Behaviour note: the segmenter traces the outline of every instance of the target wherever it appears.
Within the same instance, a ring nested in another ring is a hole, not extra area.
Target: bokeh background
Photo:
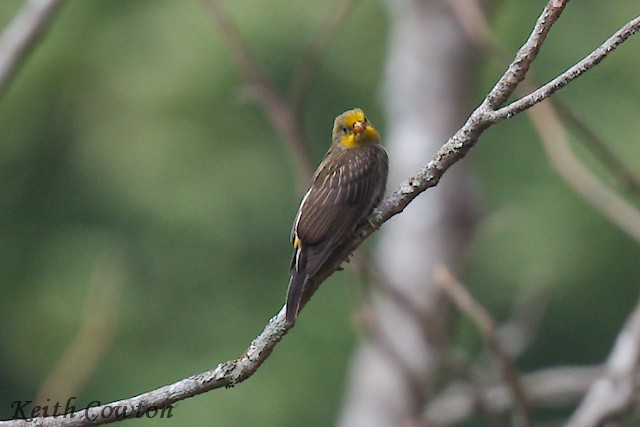
[[[89,352],[97,352],[97,365],[78,374],[77,406],[99,399],[103,403],[143,392],[215,366],[219,362],[238,356],[283,302],[288,280],[290,226],[301,196],[287,152],[236,71],[209,14],[199,1],[70,1],[63,6],[52,27],[0,102],[0,359],[0,416],[12,417],[11,401],[35,398],[83,326],[98,318],[88,334]],[[572,192],[552,170],[533,127],[524,115],[491,128],[463,161],[472,163],[482,215],[467,254],[461,257],[464,281],[475,295],[499,320],[507,317],[514,307],[514,297],[532,289],[544,293],[546,304],[538,337],[518,363],[523,371],[549,365],[598,363],[603,359],[638,296],[640,248]],[[299,322],[255,376],[236,388],[213,392],[178,403],[173,418],[125,421],[123,425],[240,426],[325,426],[334,424],[341,405],[347,365],[359,333],[351,318],[362,292],[359,278],[349,269],[331,278],[315,296]],[[318,162],[328,145],[332,120],[338,113],[355,106],[363,107],[384,137],[386,124],[379,86],[386,54],[388,17],[382,1],[360,1],[320,64],[304,108],[305,131]],[[640,175],[640,93],[638,79],[639,40],[630,40],[599,66],[556,95],[610,144],[611,150]],[[238,0],[226,4],[254,54],[284,93],[294,69],[320,22],[332,11],[332,3]],[[572,65],[638,12],[632,3],[588,0],[569,5],[533,66],[538,79],[547,80]],[[497,2],[488,10],[493,30],[511,54],[521,45],[545,2]],[[475,80],[468,108],[471,112],[502,71],[480,56]],[[463,320],[456,334],[459,346],[473,354],[483,347],[472,325]],[[4,27],[23,4],[19,1],[3,0],[0,4],[0,23]],[[582,158],[613,186],[615,181],[580,144],[574,145]],[[638,194],[628,196],[638,206]]]

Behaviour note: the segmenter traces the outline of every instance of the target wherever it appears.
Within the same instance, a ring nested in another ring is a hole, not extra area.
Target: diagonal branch
[[[19,68],[25,61],[27,56],[44,33],[54,14],[61,4],[61,0],[29,0],[18,14],[4,31],[0,39],[0,98],[4,95],[9,83]]]
[[[523,425],[528,426],[533,426],[531,410],[524,391],[518,370],[498,339],[496,322],[491,316],[456,279],[445,267],[441,267],[436,273],[436,281],[461,311],[471,318],[478,328],[483,336],[485,341],[496,357],[505,382],[510,390]]]
[[[550,95],[554,91],[544,91],[538,96],[532,98],[520,108],[504,107],[497,115],[495,110],[512,92],[524,76],[549,31],[568,1],[550,0],[539,19],[533,32],[503,76],[482,103],[471,115],[463,126],[442,146],[431,161],[414,175],[402,183],[399,189],[385,199],[369,217],[367,222],[357,232],[354,240],[338,250],[321,271],[310,282],[304,296],[303,303],[307,302],[323,281],[338,269],[347,256],[388,219],[401,212],[411,201],[428,188],[435,186],[450,167],[465,156],[476,143],[481,134],[490,126],[519,113]],[[232,386],[250,377],[268,357],[278,343],[293,326],[285,321],[284,307],[269,322],[259,336],[252,341],[245,353],[238,358],[219,364],[215,369],[198,374],[134,397],[80,411],[66,417],[34,418],[30,420],[15,420],[0,422],[0,426],[83,426],[104,424],[127,418],[133,418],[154,409],[169,406],[176,402],[214,389]],[[582,72],[586,71],[602,60],[613,48],[627,39],[634,32],[629,30],[629,25],[634,25],[632,20],[626,27],[628,32],[614,34],[619,40],[614,46],[605,44],[594,51],[591,63]],[[220,11],[218,0],[207,0],[216,16],[224,16],[220,22],[229,31],[227,15],[217,15]],[[576,78],[569,70],[558,77],[567,83]],[[116,406],[137,409],[126,413],[105,410]],[[281,126],[280,122],[274,120],[274,126]],[[511,109],[511,114],[501,115]]]
[[[522,382],[532,406],[540,408],[551,408],[570,407],[580,400],[601,371],[601,365],[590,365],[588,366],[559,366],[542,369],[522,375]],[[466,385],[455,383],[448,387],[430,402],[424,413],[425,424],[443,427],[451,425],[458,425],[468,419],[476,408],[477,391]],[[479,391],[485,403],[492,412],[500,413],[509,410],[512,406],[512,400],[508,386],[501,384],[483,386]]]
[[[640,27],[640,15],[626,24],[615,33],[605,42],[582,60],[557,77],[530,94],[496,111],[494,117],[497,120],[508,118],[525,110],[545,99],[599,63],[610,53],[626,40],[637,32]]]
[[[640,241],[640,213],[630,202],[616,192],[608,188],[597,175],[593,173],[580,161],[571,148],[569,139],[556,108],[561,111],[562,115],[577,131],[583,135],[585,144],[613,174],[626,189],[638,192],[640,185],[634,174],[606,148],[605,144],[580,120],[565,106],[558,102],[553,103],[549,99],[528,112],[531,122],[539,135],[546,154],[556,172],[574,191],[611,222],[636,241]],[[468,34],[478,43],[489,46],[494,54],[502,61],[505,56],[503,48],[490,31],[486,19],[477,6],[470,9],[476,11],[471,18],[464,15],[469,13],[468,9],[462,9],[455,1],[450,0],[450,6],[455,9]],[[605,52],[614,48],[638,29],[638,17],[627,24],[599,48]],[[525,81],[518,89],[518,93],[535,93],[535,88],[532,82]],[[587,61],[593,54],[586,57],[581,63],[592,65],[593,61]],[[513,112],[507,111],[507,116]],[[594,58],[599,61],[603,58]]]
[[[566,427],[592,427],[601,426],[606,424],[630,409],[637,403],[637,377],[640,361],[640,304],[637,304],[618,336],[614,346],[606,362],[599,378],[594,381],[583,400],[566,425]]]
[[[640,243],[640,212],[628,201],[618,193],[610,189],[592,172],[580,161],[572,151],[568,137],[551,103],[543,102],[530,117],[539,134],[545,151],[554,169],[576,193],[603,215],[612,223],[634,240]]]
[[[215,369],[191,376],[176,382],[130,398],[113,402],[100,406],[88,408],[69,414],[61,414],[57,417],[36,418],[5,421],[0,421],[0,426],[5,427],[32,426],[61,427],[77,427],[107,424],[127,418],[143,418],[146,412],[156,409],[170,406],[174,403],[214,389],[231,387],[251,376],[267,358],[275,346],[291,327],[285,326],[285,312],[284,308],[269,321],[262,333],[252,341],[246,352],[236,359],[219,364]]]
[[[496,109],[502,105],[515,90],[519,83],[523,81],[530,66],[535,59],[552,26],[560,16],[569,1],[570,0],[551,0],[547,4],[537,21],[528,39],[518,52],[506,71],[493,88],[485,99],[485,103],[492,109]]]
[[[309,45],[294,73],[291,86],[289,93],[290,103],[292,111],[300,117],[303,109],[303,103],[306,94],[315,74],[318,63],[333,41],[356,4],[356,0],[337,0],[334,7],[330,8],[330,14],[318,30],[316,35]]]
[[[557,100],[553,103],[560,114],[563,120],[579,134],[582,136],[581,141],[587,149],[591,151],[598,159],[610,172],[615,180],[617,180],[617,184],[622,190],[636,195],[640,195],[640,178],[622,161],[615,155],[604,140],[592,129],[570,108],[563,103]]]
[[[296,169],[299,185],[306,191],[307,180],[313,173],[313,161],[301,127],[301,123],[292,110],[280,96],[266,73],[253,57],[247,44],[226,10],[219,0],[202,0],[209,9],[218,26],[226,44],[239,72],[257,94],[257,100],[261,105],[265,113],[282,140],[286,143],[286,147],[289,151],[293,164]]]

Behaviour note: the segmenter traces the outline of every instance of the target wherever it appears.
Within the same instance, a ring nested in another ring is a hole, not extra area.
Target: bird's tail
[[[298,313],[302,295],[302,291],[304,286],[307,275],[307,271],[306,267],[307,261],[307,256],[306,251],[300,245],[296,249],[291,262],[291,277],[287,292],[286,309],[286,320],[290,323],[294,323]]]

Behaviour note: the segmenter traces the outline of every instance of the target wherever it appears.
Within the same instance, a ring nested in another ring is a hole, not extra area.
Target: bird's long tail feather
[[[286,318],[289,323],[294,323],[298,313],[302,295],[302,291],[304,286],[307,275],[307,271],[306,267],[307,261],[307,256],[306,251],[300,246],[298,246],[292,260],[291,271],[291,277],[287,292],[286,309]]]

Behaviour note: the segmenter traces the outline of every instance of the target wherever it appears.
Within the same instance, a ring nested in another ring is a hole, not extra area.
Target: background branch
[[[602,163],[612,174],[622,189],[640,196],[640,180],[633,171],[629,168],[608,148],[608,144],[592,129],[580,118],[576,114],[573,110],[560,101],[556,100],[553,104],[564,121],[574,129],[578,134],[582,136],[581,141]]]
[[[583,400],[566,425],[566,427],[592,427],[601,426],[617,418],[630,409],[636,402],[638,364],[640,363],[640,303],[634,309],[617,338],[614,346],[604,366],[601,374],[597,380],[593,382]]]
[[[356,0],[336,0],[327,17],[306,49],[294,72],[289,94],[290,104],[291,109],[301,123],[303,108],[303,104],[310,85],[315,75],[315,71],[321,59],[330,46],[332,42],[339,33],[343,25],[356,5]]]
[[[557,366],[523,374],[521,378],[528,400],[532,406],[539,407],[558,408],[575,404],[582,398],[601,371],[601,366]],[[457,424],[469,418],[475,410],[475,405],[477,390],[470,387],[456,383],[446,389],[432,400],[425,410],[424,418],[427,425],[444,426]],[[484,404],[493,412],[500,413],[509,410],[513,403],[509,386],[505,384],[482,387],[480,391]]]
[[[522,423],[526,426],[533,426],[531,411],[523,387],[520,380],[520,376],[514,363],[503,348],[496,334],[497,328],[496,323],[491,316],[456,279],[444,266],[436,271],[436,282],[450,298],[458,308],[470,317],[479,329],[485,341],[496,357],[504,380],[511,392]]]
[[[19,68],[25,61],[27,56],[44,33],[62,2],[61,0],[28,0],[18,14],[4,31],[0,39],[0,98],[4,95],[11,79],[16,73]]]
[[[545,151],[553,167],[572,189],[598,211],[624,232],[636,241],[640,243],[640,212],[630,203],[621,196],[610,189],[574,155],[571,149],[570,143],[562,125],[559,121],[552,105],[545,102],[538,107],[536,114],[532,116],[532,120],[541,137]]]
[[[630,203],[618,194],[610,189],[578,159],[572,150],[567,133],[556,108],[567,121],[583,135],[585,143],[611,171],[625,187],[631,190],[639,189],[640,185],[634,174],[607,149],[605,144],[568,108],[559,103],[555,106],[550,98],[528,112],[531,122],[538,133],[548,158],[556,172],[574,191],[625,233],[637,241],[640,234],[640,212]],[[532,79],[528,79],[517,89],[518,94],[527,91],[531,93],[502,109],[507,117],[514,113],[510,108],[521,106],[533,101],[544,90],[557,90],[567,83],[566,79],[574,78],[602,60],[606,54],[636,32],[640,26],[640,16],[626,24],[597,49],[563,74],[536,91],[533,87]],[[491,32],[486,19],[477,4],[468,10],[460,8],[455,1],[449,1],[450,5],[456,12],[468,36],[482,46],[487,47],[499,59],[504,57],[504,49]]]
[[[254,60],[249,48],[238,28],[232,20],[225,8],[219,0],[203,0],[204,4],[208,7],[218,27],[239,72],[255,92],[257,101],[262,107],[265,114],[280,137],[284,142],[296,171],[297,181],[301,191],[305,191],[308,181],[314,170],[314,163],[301,127],[301,121],[286,102],[281,98],[271,81],[258,62]]]
[[[602,61],[608,54],[614,50],[622,43],[637,32],[640,27],[640,16],[628,22],[622,27],[600,46],[582,60],[557,77],[530,94],[521,98],[505,107],[498,109],[495,113],[494,119],[498,120],[509,117],[525,110],[545,99]]]

